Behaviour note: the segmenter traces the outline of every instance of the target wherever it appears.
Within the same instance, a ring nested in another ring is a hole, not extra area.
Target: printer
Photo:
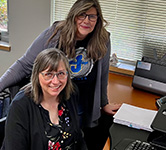
[[[135,70],[133,78],[132,85],[135,88],[137,88],[161,95],[166,95],[166,65],[164,64],[159,63],[153,59],[150,59],[154,61],[147,61],[148,59],[144,57],[142,60],[138,60],[136,64]]]

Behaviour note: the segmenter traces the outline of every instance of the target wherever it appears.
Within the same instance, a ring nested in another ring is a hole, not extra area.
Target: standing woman
[[[5,143],[3,149],[8,150],[14,149],[15,150],[56,150],[87,150],[86,145],[83,139],[81,129],[80,131],[77,109],[77,105],[78,95],[74,92],[74,88],[70,77],[68,61],[62,51],[52,48],[54,49],[47,49],[41,52],[37,57],[34,63],[33,69],[32,71],[31,82],[24,87],[15,97],[12,102],[7,118],[5,128]]]
[[[31,74],[32,70],[33,63],[38,53],[47,48],[55,47],[63,51],[66,55],[69,61],[71,73],[71,77],[73,81],[78,87],[80,93],[79,108],[80,121],[85,135],[85,139],[87,143],[89,149],[96,150],[102,150],[108,136],[109,128],[112,120],[112,116],[120,106],[119,104],[109,104],[107,93],[107,88],[109,68],[110,50],[110,34],[106,31],[105,26],[107,23],[104,19],[102,13],[100,5],[98,0],[77,0],[73,5],[70,10],[68,14],[66,19],[62,21],[57,21],[53,23],[53,25],[40,34],[28,49],[26,53],[9,68],[6,72],[0,79],[0,91],[12,85],[15,85],[23,79]],[[102,119],[101,114],[107,114],[106,117],[110,118],[106,121]],[[101,123],[105,126],[100,126]]]

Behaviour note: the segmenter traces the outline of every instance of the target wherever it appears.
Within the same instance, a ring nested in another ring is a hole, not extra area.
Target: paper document
[[[151,132],[154,130],[150,127],[153,120],[156,115],[157,111],[146,109],[138,107],[123,103],[122,105],[117,112],[113,117],[114,117],[114,122],[117,123],[124,125],[127,125],[129,127],[133,127],[133,128],[146,130]]]

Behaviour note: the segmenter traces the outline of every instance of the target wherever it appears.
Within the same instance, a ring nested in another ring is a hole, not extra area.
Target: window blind
[[[108,21],[109,25],[107,29],[111,34],[111,54],[116,53],[118,58],[133,61],[140,60],[144,56],[150,57],[154,58],[154,48],[157,52],[157,57],[160,58],[166,53],[166,1],[164,0],[107,0],[100,0],[100,2],[104,18]],[[52,13],[53,21],[57,20],[61,20],[65,18],[70,8],[75,1],[76,0],[53,0],[53,9]]]
[[[52,0],[52,9],[51,13],[52,11],[51,18],[52,22],[56,21],[63,20],[65,19],[70,9],[76,0]]]

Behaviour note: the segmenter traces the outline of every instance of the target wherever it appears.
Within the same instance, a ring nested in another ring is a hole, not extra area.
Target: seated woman
[[[5,141],[3,145],[3,149],[10,150],[12,149],[17,150],[47,150],[69,150],[67,149],[76,150],[86,150],[86,146],[82,136],[82,133],[79,127],[79,121],[77,115],[77,103],[78,95],[71,82],[69,68],[69,64],[63,52],[53,48],[47,49],[39,53],[34,63],[30,83],[23,87],[13,100],[7,117],[5,133]]]

